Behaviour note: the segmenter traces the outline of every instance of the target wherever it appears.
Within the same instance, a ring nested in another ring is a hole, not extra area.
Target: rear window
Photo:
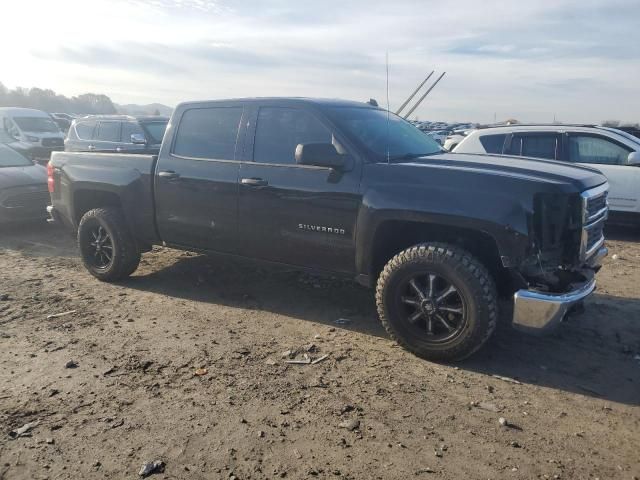
[[[83,121],[77,123],[75,127],[76,132],[79,139],[84,140],[90,140],[93,138],[94,130],[96,126],[96,121]]]
[[[216,107],[212,108],[202,108],[187,110],[183,115],[176,135],[173,152],[176,155],[195,158],[231,160],[235,159],[235,151],[239,126],[243,111],[242,107]]]
[[[479,139],[483,147],[487,153],[498,154],[502,154],[504,142],[505,142],[506,134],[499,134],[495,135],[481,135]]]

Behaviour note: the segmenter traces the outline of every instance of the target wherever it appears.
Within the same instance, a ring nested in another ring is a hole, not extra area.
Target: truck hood
[[[557,161],[536,159],[525,157],[514,157],[498,155],[447,153],[413,159],[404,163],[408,165],[443,168],[447,169],[467,171],[482,174],[509,177],[514,177],[524,180],[562,185],[569,185],[579,192],[595,187],[606,182],[606,178],[596,169]]]
[[[33,185],[46,187],[47,179],[47,173],[45,167],[38,165],[29,165],[31,166],[15,167],[0,167],[0,189]]]

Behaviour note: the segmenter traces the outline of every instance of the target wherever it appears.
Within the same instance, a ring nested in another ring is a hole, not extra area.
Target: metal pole
[[[398,116],[401,112],[413,98],[429,79],[433,74],[436,71],[432,71],[417,88],[400,107],[396,112],[395,112]]]
[[[427,90],[423,95],[411,109],[403,118],[406,119],[413,113],[422,102],[438,83],[444,76],[447,72],[443,72],[436,80]]]

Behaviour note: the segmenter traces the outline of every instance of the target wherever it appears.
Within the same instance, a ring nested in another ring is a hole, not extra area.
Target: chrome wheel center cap
[[[421,308],[425,314],[430,315],[431,315],[435,313],[437,309],[433,301],[426,299],[428,300],[423,300],[421,304]]]

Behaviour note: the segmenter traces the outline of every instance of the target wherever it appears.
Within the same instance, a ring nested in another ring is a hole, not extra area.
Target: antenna
[[[387,125],[386,140],[387,146],[386,144],[387,161],[388,165],[390,162],[389,139],[389,130],[390,114],[389,91],[389,56],[387,50],[386,55],[386,89],[387,111]]]
[[[416,89],[399,108],[395,113],[399,116],[402,111],[409,103],[430,78],[434,73],[436,71],[432,71],[422,82]]]
[[[423,95],[409,111],[404,117],[406,119],[413,113],[422,102],[444,76],[447,72],[443,72],[436,80],[427,90]]]

